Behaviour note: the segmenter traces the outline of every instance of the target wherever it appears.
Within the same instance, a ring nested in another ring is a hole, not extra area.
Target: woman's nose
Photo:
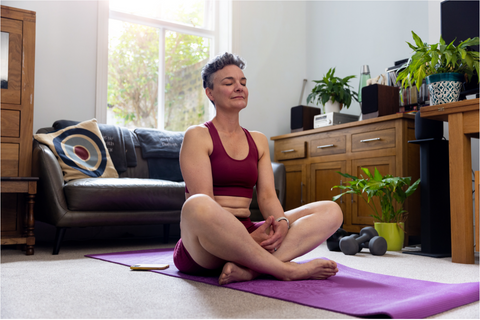
[[[235,91],[243,91],[243,87],[244,88],[242,84],[240,83],[236,83],[235,86]]]

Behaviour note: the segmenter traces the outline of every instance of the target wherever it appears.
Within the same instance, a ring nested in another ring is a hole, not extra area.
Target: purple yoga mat
[[[479,300],[479,282],[455,284],[448,284],[404,278],[373,273],[357,270],[337,263],[339,271],[337,275],[326,280],[281,281],[269,278],[230,284],[223,286],[229,288],[304,305],[359,317],[378,316],[397,318],[423,318],[449,310]],[[86,255],[88,257],[128,266],[140,263],[145,264],[166,263],[171,266],[165,270],[151,271],[158,273],[218,286],[218,278],[187,275],[178,271],[173,262],[173,249],[155,249],[104,254]]]

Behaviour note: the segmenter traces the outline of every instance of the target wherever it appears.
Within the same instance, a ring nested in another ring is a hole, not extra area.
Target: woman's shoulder
[[[256,141],[254,142],[267,142],[268,144],[268,140],[266,136],[262,132],[258,131],[250,131],[249,129],[249,132],[254,140]]]
[[[206,124],[201,124],[197,125],[193,125],[188,128],[187,129],[185,133],[186,136],[192,136],[194,137],[200,135],[207,134],[208,132],[208,128],[204,125]]]
[[[200,125],[195,125],[191,126],[186,130],[185,135],[184,142],[186,141],[189,146],[193,146],[198,147],[203,146],[209,149],[211,149],[212,144],[208,128],[203,124],[198,124]]]
[[[269,146],[268,145],[268,140],[266,136],[262,132],[256,131],[249,131],[251,136],[255,143],[258,151],[259,159],[262,158],[266,151],[268,151]]]

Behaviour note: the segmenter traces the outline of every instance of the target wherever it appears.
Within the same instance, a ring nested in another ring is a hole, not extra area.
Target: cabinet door
[[[339,172],[346,173],[346,161],[337,161],[335,162],[328,162],[311,164],[310,173],[311,178],[310,181],[310,197],[311,201],[331,200],[335,196],[342,193],[342,189],[335,188],[333,191],[331,187],[344,184],[346,179],[337,173]],[[340,206],[345,216],[346,210],[346,196],[343,196],[336,201]]]
[[[368,158],[364,159],[352,160],[352,175],[359,177],[364,176],[366,179],[366,175],[361,168],[366,168],[373,174],[376,167],[382,176],[387,174],[396,175],[395,160],[395,156],[389,156],[391,157]],[[352,224],[369,225],[373,225],[373,219],[370,215],[373,213],[371,206],[375,205],[379,214],[381,214],[381,209],[379,201],[375,199],[372,204],[372,199],[369,204],[366,203],[367,197],[364,193],[363,197],[365,201],[361,199],[356,195],[351,195],[352,209]]]
[[[306,203],[307,187],[304,182],[306,176],[305,169],[305,165],[291,165],[285,164],[286,174],[286,184],[285,207],[285,211],[291,210],[296,208]]]
[[[17,105],[21,104],[22,76],[22,54],[23,32],[23,24],[21,20],[17,20],[5,18],[2,17],[1,22],[2,42],[2,46],[5,46],[2,55],[5,53],[5,57],[2,56],[2,67],[6,75],[2,75],[2,83],[1,96],[2,104],[8,104]]]

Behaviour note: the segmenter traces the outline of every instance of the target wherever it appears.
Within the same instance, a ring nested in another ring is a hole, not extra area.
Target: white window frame
[[[109,0],[100,0],[98,3],[97,65],[96,88],[96,107],[95,116],[98,122],[106,125],[107,117],[107,112],[108,70],[108,31],[109,19],[112,18],[134,23],[138,23],[158,28],[165,34],[165,30],[195,35],[212,39],[213,43],[210,55],[212,57],[220,53],[232,51],[232,0],[214,0],[214,9],[215,15],[213,25],[213,30],[192,27],[167,21],[141,17],[109,10]],[[158,99],[159,103],[158,118],[159,129],[164,129],[164,90],[160,89]],[[164,88],[164,61],[160,58],[159,75],[159,79],[158,83],[160,88]],[[211,119],[216,111],[210,102],[209,113]],[[160,52],[164,52],[164,36],[160,42]]]

